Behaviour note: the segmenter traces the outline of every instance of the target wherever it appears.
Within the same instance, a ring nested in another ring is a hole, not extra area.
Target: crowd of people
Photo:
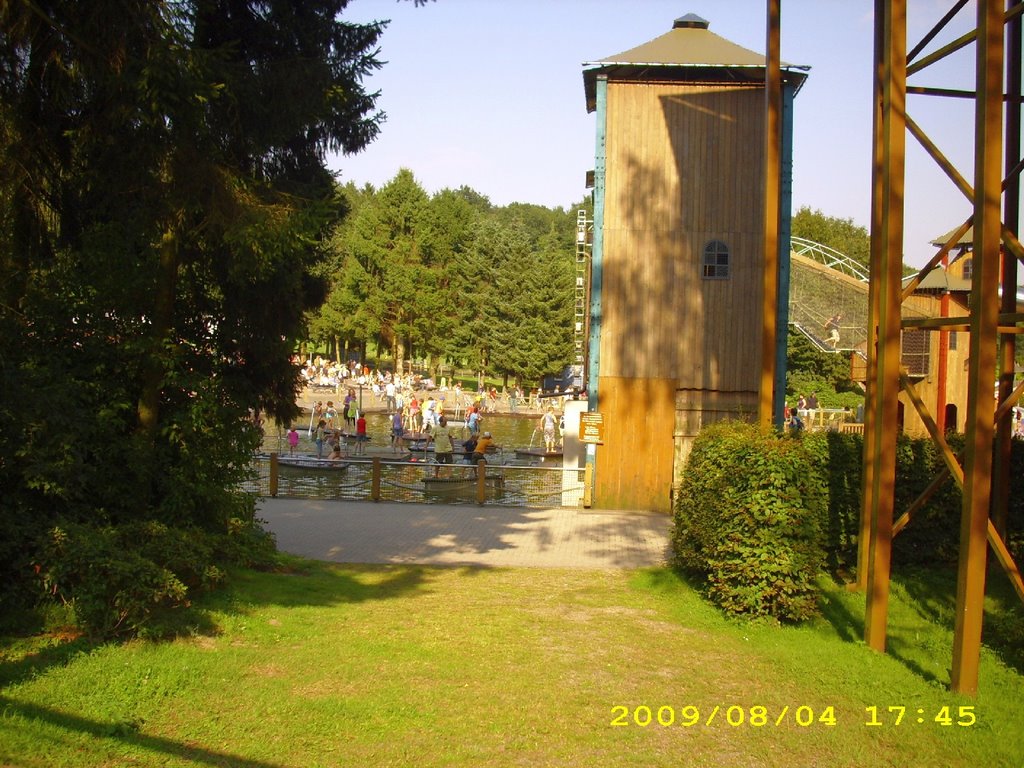
[[[799,395],[796,406],[791,408],[787,402],[784,407],[784,416],[785,422],[792,431],[802,431],[805,427],[804,416],[809,415],[813,418],[814,412],[818,410],[819,406],[818,400],[816,392],[812,392],[810,396]]]
[[[434,397],[437,414],[431,414],[421,411],[410,412],[404,426],[408,430],[417,431],[424,426],[424,418],[432,418],[431,425],[435,427],[443,407],[455,418],[467,417],[472,406],[478,413],[517,412],[521,410],[542,410],[547,406],[539,388],[525,390],[518,386],[503,388],[479,386],[475,391],[465,390],[459,381],[449,383],[444,377],[439,383],[416,374],[399,374],[351,361],[347,365],[316,355],[303,362],[297,355],[292,361],[300,367],[306,386],[314,391],[326,389],[339,393],[345,391],[352,393],[358,389],[360,398],[367,398],[366,408],[382,409],[390,415],[415,401],[421,409],[425,406],[430,397]],[[561,398],[572,399],[576,394],[568,388]]]
[[[317,395],[325,389],[336,397],[314,400],[307,435],[315,444],[317,458],[341,458],[353,441],[356,455],[364,454],[367,439],[365,413],[368,409],[389,415],[391,449],[395,453],[403,452],[408,442],[432,443],[438,464],[446,463],[456,448],[448,422],[454,419],[463,429],[462,453],[474,464],[495,448],[491,433],[481,429],[487,413],[540,412],[538,432],[542,433],[546,452],[555,452],[565,424],[555,408],[563,401],[577,397],[576,392],[567,389],[564,395],[542,397],[540,388],[526,391],[518,387],[504,389],[478,387],[476,391],[466,390],[458,380],[450,384],[443,377],[438,387],[431,379],[413,374],[399,374],[354,362],[343,364],[318,355],[303,359],[296,355],[292,360],[301,370],[309,394]],[[294,429],[288,435],[289,452],[295,453],[299,442],[299,432]]]

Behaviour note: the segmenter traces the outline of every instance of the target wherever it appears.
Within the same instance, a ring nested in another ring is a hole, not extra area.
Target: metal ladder
[[[580,208],[577,213],[576,245],[575,254],[574,321],[573,337],[574,353],[572,368],[572,384],[576,387],[583,387],[588,337],[587,329],[588,301],[588,282],[589,260],[593,222],[587,218],[587,211]]]

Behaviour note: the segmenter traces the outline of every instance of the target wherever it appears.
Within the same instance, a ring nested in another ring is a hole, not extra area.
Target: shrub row
[[[729,613],[771,617],[794,622],[814,614],[816,603],[814,584],[825,558],[820,523],[826,498],[822,477],[810,470],[801,442],[776,436],[739,421],[708,426],[695,440],[680,488],[674,517],[673,546],[679,566],[706,579],[709,597]]]
[[[772,617],[793,622],[813,614],[816,602],[815,582],[823,564],[836,574],[851,570],[856,564],[860,519],[863,441],[861,435],[824,432],[780,436],[739,421],[709,426],[696,438],[683,476],[674,513],[673,548],[677,565],[704,580],[710,598],[729,613]],[[892,543],[894,564],[955,564],[958,554],[962,494],[950,479],[930,499]],[[932,441],[899,437],[894,500],[897,517],[920,495],[944,464]],[[1013,441],[1008,545],[1019,563],[1024,555],[1024,441]],[[963,449],[963,435],[949,436],[954,452]]]
[[[96,639],[122,636],[159,637],[172,634],[185,624],[193,595],[212,589],[223,583],[226,575],[222,567],[234,563],[251,567],[271,565],[276,549],[271,536],[239,519],[232,519],[228,532],[216,535],[194,528],[176,528],[157,521],[132,522],[114,526],[64,522],[52,528],[40,544],[37,568],[47,600],[55,600],[69,608],[69,618],[78,628]]]

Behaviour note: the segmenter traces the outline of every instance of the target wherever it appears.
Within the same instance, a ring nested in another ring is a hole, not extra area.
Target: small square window
[[[702,268],[703,279],[716,279],[721,280],[729,278],[729,248],[723,241],[714,240],[707,243],[703,249]]]

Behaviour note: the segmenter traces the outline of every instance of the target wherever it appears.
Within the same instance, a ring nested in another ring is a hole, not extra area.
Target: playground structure
[[[827,352],[863,352],[867,337],[868,277],[857,263],[840,253],[821,244],[801,238],[792,238],[793,244],[790,256],[789,307],[789,323],[792,329],[808,338],[816,347]],[[831,318],[836,316],[842,317],[838,327],[838,343],[829,343],[826,328]]]
[[[850,359],[850,379],[861,385],[867,385],[869,278],[861,266],[837,251],[801,238],[793,238],[789,287],[789,331],[799,333],[824,352],[843,354]],[[932,271],[925,280],[918,282],[901,307],[902,320],[906,325],[900,333],[900,361],[919,398],[934,412],[939,432],[963,431],[962,415],[967,408],[967,391],[962,373],[968,362],[968,346],[956,331],[927,332],[910,325],[932,317],[954,318],[967,316],[970,280],[963,277],[963,261]],[[928,427],[915,406],[908,390],[899,394],[897,432],[914,437],[929,437]],[[833,317],[842,318],[836,328],[836,343],[829,343],[828,324]]]
[[[598,113],[594,181],[594,220],[587,367],[588,406],[604,413],[606,444],[586,457],[598,506],[664,509],[670,501],[657,493],[685,458],[688,443],[704,424],[724,418],[755,418],[764,426],[780,425],[784,395],[785,339],[790,321],[811,336],[822,324],[825,297],[789,305],[790,269],[817,269],[806,251],[790,258],[789,213],[792,100],[807,74],[780,61],[780,0],[766,0],[766,57],[712,36],[705,21],[691,15],[677,20],[671,33],[591,65],[583,72],[589,110]],[[1014,385],[1015,338],[1024,328],[1016,300],[1017,261],[1024,259],[1024,248],[1017,237],[1021,169],[1021,0],[976,0],[977,29],[924,55],[925,51],[968,2],[957,0],[912,50],[907,49],[907,0],[875,0],[875,99],[870,275],[864,325],[851,318],[835,346],[862,347],[866,388],[863,490],[857,587],[868,594],[864,640],[878,651],[885,651],[892,539],[944,481],[958,482],[963,498],[951,686],[960,693],[976,693],[988,546],[1023,601],[1024,581],[1005,544],[1012,411],[1024,389]],[[909,132],[969,201],[972,212],[917,275],[904,281],[902,256],[904,207],[905,143]],[[934,337],[966,332],[964,454],[954,456],[913,372],[904,367],[903,340],[909,336],[931,351]],[[910,115],[907,96],[972,99],[975,105],[974,182],[968,182]],[[901,396],[941,451],[947,469],[894,521],[895,453]],[[951,290],[928,297],[929,277],[973,226],[970,296],[953,313]],[[908,85],[908,78],[968,46],[975,47],[976,91]],[[837,280],[831,290],[853,294],[855,283]],[[992,402],[998,348],[998,395]],[[863,327],[863,344],[851,331]],[[644,416],[629,410],[643,402]]]

